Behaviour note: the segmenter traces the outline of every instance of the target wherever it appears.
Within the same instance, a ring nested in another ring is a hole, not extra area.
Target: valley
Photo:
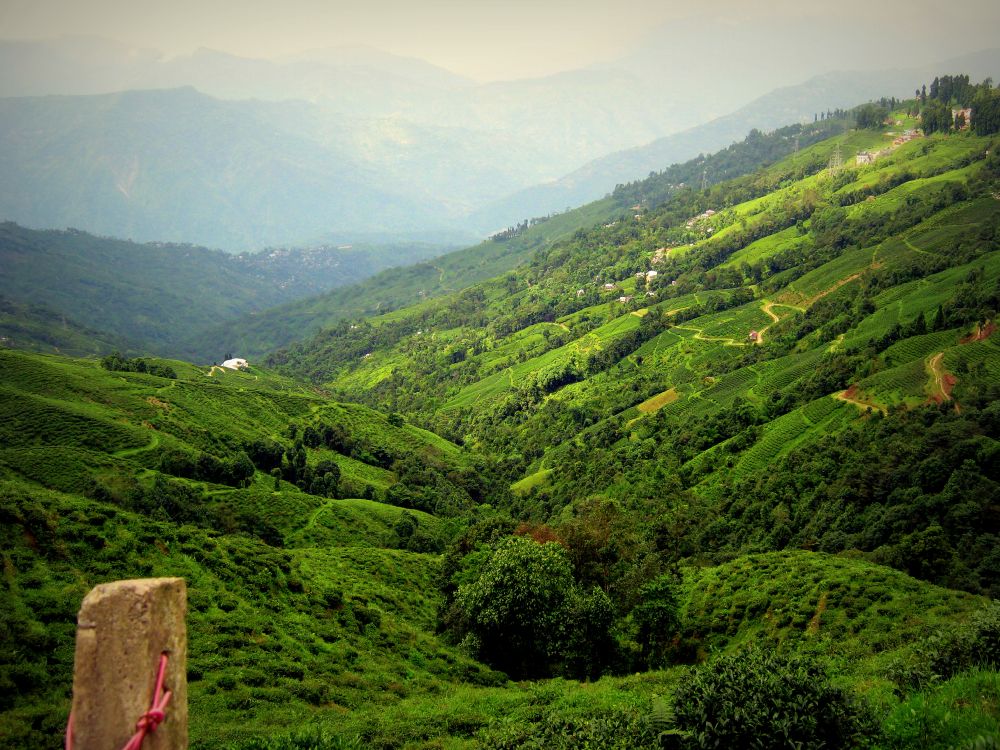
[[[69,711],[75,610],[91,585],[118,578],[180,574],[189,590],[191,748],[603,748],[800,747],[989,748],[1000,734],[1000,339],[995,332],[1000,305],[1000,89],[942,78],[979,111],[970,128],[915,132],[919,111],[950,104],[938,78],[925,100],[888,98],[768,132],[617,186],[604,199],[496,234],[488,241],[317,294],[345,269],[324,266],[278,291],[290,268],[279,255],[234,257],[194,247],[138,245],[75,233],[0,227],[7,267],[0,320],[0,510],[4,575],[0,624],[0,738],[11,748],[56,746]],[[216,365],[232,355],[251,360],[245,371]]]

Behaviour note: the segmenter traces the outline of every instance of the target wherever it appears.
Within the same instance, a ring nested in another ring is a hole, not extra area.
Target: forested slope
[[[78,230],[38,231],[7,222],[0,225],[0,295],[21,307],[16,317],[25,321],[33,317],[64,319],[63,332],[46,340],[44,323],[10,328],[8,346],[57,349],[72,324],[108,333],[90,335],[139,352],[220,362],[225,352],[212,348],[222,343],[210,340],[202,347],[202,333],[230,320],[363,279],[386,267],[404,265],[441,253],[442,247],[421,243],[278,249],[235,255],[186,244],[138,243],[93,235]],[[82,353],[96,348],[67,341],[66,353]],[[115,347],[106,344],[99,352],[106,353]]]
[[[637,204],[634,214],[544,248],[522,268],[437,303],[339,327],[271,359],[289,372],[306,372],[347,398],[388,405],[466,444],[520,463],[525,478],[515,485],[517,515],[541,524],[570,512],[588,494],[616,500],[670,533],[677,557],[721,561],[742,553],[796,547],[838,552],[851,549],[935,582],[972,591],[997,592],[997,424],[994,412],[1000,378],[993,322],[1000,297],[998,162],[995,139],[963,133],[895,140],[915,123],[900,109],[890,125],[852,131],[801,150],[772,166],[708,188],[665,189],[659,177],[615,191]],[[881,152],[872,164],[854,164],[859,152]]]

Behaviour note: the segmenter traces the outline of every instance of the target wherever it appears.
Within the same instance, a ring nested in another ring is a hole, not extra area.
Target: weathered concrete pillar
[[[163,687],[173,693],[165,710],[166,718],[143,742],[143,750],[184,750],[188,747],[186,661],[186,584],[182,578],[154,578],[119,581],[96,586],[85,596],[78,615],[73,687],[72,722],[72,750],[120,750],[135,734],[137,721],[149,710],[161,654],[169,654]]]

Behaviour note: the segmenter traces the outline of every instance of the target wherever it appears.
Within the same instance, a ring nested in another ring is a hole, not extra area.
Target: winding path
[[[864,400],[856,397],[857,391],[857,385],[852,385],[846,390],[833,394],[833,398],[852,404],[863,410],[869,409],[880,411],[883,415],[887,414],[887,410],[883,407],[873,402]]]
[[[943,368],[942,363],[944,352],[940,352],[926,359],[926,368],[931,378],[931,391],[930,400],[939,404],[948,401],[952,401],[951,392],[958,379]],[[957,402],[955,410],[959,409]]]
[[[764,340],[764,333],[776,323],[781,321],[780,316],[773,312],[773,307],[777,306],[790,308],[800,312],[805,310],[796,306],[784,303],[780,303],[764,300],[762,305],[761,310],[772,319],[772,322],[758,331],[757,339],[755,343],[758,345],[762,344]]]
[[[154,429],[149,444],[140,447],[124,449],[114,452],[112,455],[116,457],[125,457],[152,450],[159,446],[160,442],[160,436]]]

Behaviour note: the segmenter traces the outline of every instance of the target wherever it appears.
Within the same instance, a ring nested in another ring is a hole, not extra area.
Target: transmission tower
[[[843,160],[840,143],[838,143],[835,147],[834,151],[830,159],[829,166],[829,171],[832,172],[838,171],[843,165]]]

